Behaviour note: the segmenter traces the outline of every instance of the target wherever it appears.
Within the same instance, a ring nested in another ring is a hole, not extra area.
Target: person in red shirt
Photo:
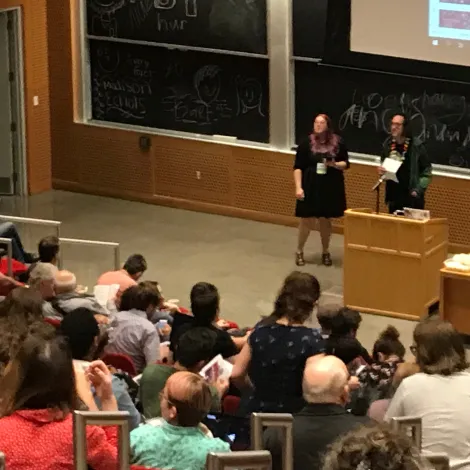
[[[8,366],[0,384],[3,399],[0,403],[0,449],[5,455],[7,469],[38,470],[74,470],[73,433],[72,411],[80,406],[80,401],[92,411],[97,411],[88,381],[92,384],[102,403],[102,411],[117,411],[117,407],[111,386],[112,376],[102,361],[94,361],[87,369],[86,375],[76,384],[71,354],[65,341],[61,338],[46,339],[40,336],[30,336],[24,342],[15,358]],[[86,431],[87,437],[87,464],[94,470],[115,470],[117,466],[117,431],[115,427],[106,427],[88,426]]]

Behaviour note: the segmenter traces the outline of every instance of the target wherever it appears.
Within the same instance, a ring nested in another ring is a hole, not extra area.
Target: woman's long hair
[[[338,151],[339,143],[340,139],[338,135],[334,133],[332,122],[329,116],[325,114],[319,114],[315,119],[318,117],[322,117],[326,121],[327,125],[327,129],[324,133],[320,134],[316,134],[313,127],[310,137],[310,141],[311,149],[313,153],[323,153],[331,155],[336,155]]]
[[[66,341],[60,337],[49,338],[39,335],[30,335],[24,341],[15,357],[8,366],[0,384],[2,392],[2,399],[0,403],[0,417],[9,415],[19,410],[39,410],[48,409],[62,412],[61,417],[77,407],[78,401],[75,386],[75,378],[71,353]]]
[[[273,314],[261,321],[260,325],[267,325],[276,323],[280,318],[286,318],[290,324],[297,323],[303,324],[311,315],[316,304],[320,296],[320,285],[316,277],[310,274],[297,271],[294,271],[286,278],[275,302]]]
[[[54,333],[54,328],[44,322],[42,311],[43,300],[40,294],[36,290],[20,287],[10,292],[2,303],[0,303],[0,376],[4,367],[17,352],[21,344],[28,335],[33,333],[50,334]]]

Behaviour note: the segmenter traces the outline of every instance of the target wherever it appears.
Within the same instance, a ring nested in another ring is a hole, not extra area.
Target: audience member
[[[390,404],[392,398],[402,381],[406,378],[419,372],[419,366],[414,363],[405,362],[399,364],[392,380],[388,395],[386,398],[377,400],[372,402],[368,410],[367,415],[375,421],[380,422],[384,421],[384,418]]]
[[[97,282],[98,285],[111,285],[115,284],[119,285],[119,290],[116,296],[116,302],[118,303],[121,296],[127,288],[137,285],[137,283],[147,269],[147,263],[144,257],[140,254],[134,254],[129,256],[122,269],[115,271],[110,271],[105,273],[100,276]]]
[[[418,450],[407,436],[397,433],[384,425],[369,425],[351,431],[336,441],[325,456],[323,470],[424,470],[427,466],[421,461]]]
[[[55,297],[50,302],[55,311],[64,316],[78,308],[85,308],[94,312],[95,315],[99,316],[97,319],[107,324],[109,313],[105,308],[100,305],[94,296],[86,293],[77,293],[77,285],[76,276],[70,271],[63,270],[57,272],[55,276]]]
[[[372,359],[367,351],[357,339],[356,335],[362,319],[360,313],[346,307],[341,307],[337,313],[332,315],[331,320],[331,331],[326,343],[326,353],[337,356],[347,365],[352,365],[353,370],[357,366],[356,363],[350,364],[359,359],[359,364],[371,363]]]
[[[49,263],[58,266],[59,257],[60,245],[59,239],[55,236],[48,236],[41,239],[38,245],[38,249],[39,261],[43,263]]]
[[[34,269],[30,272],[29,285],[32,290],[39,292],[43,299],[43,303],[42,308],[44,317],[49,318],[61,319],[62,317],[53,307],[50,302],[55,296],[55,277],[58,271],[57,267],[49,263],[37,263]]]
[[[161,303],[161,297],[156,289],[143,285],[135,285],[125,290],[121,297],[120,306],[121,310],[114,315],[112,319],[112,327],[109,333],[109,342],[106,348],[106,352],[126,354],[131,358],[138,373],[142,372],[146,365],[156,362],[160,356],[160,341],[158,332],[156,328],[149,319],[155,310]]]
[[[26,252],[24,248],[20,237],[16,227],[13,223],[9,222],[0,222],[0,238],[7,238],[11,239],[12,243],[12,257],[19,262],[25,264],[29,264],[35,262],[36,258],[34,254]],[[0,242],[0,246],[5,249],[8,247]]]
[[[173,322],[173,316],[170,312],[171,310],[176,311],[179,309],[176,305],[172,306],[172,309],[168,309],[167,306],[168,304],[164,301],[161,288],[158,282],[154,281],[143,281],[138,284],[144,287],[157,290],[160,298],[161,299],[160,303],[152,314],[150,320],[155,324],[162,320],[167,321],[169,326],[167,330],[161,332],[161,336],[169,336],[171,329],[171,325]]]
[[[294,470],[312,470],[320,467],[323,455],[330,444],[340,435],[356,427],[360,424],[368,421],[367,418],[356,417],[346,411],[345,406],[349,400],[349,373],[343,362],[334,356],[317,356],[309,359],[306,364],[303,381],[303,394],[306,405],[298,414],[294,415],[293,432],[294,460]],[[273,460],[272,470],[282,470],[282,441],[278,429],[270,428],[265,434],[265,448],[271,452]]]
[[[213,352],[217,337],[216,333],[208,328],[197,327],[189,330],[181,336],[177,348],[177,354],[178,360],[171,366],[155,364],[151,364],[146,367],[141,377],[139,393],[143,409],[143,415],[148,419],[161,416],[160,399],[159,394],[164,388],[168,378],[178,371],[187,371],[197,373],[213,358]],[[223,384],[219,384],[218,389],[211,386],[212,400],[211,411],[220,411],[220,398],[226,390]]]
[[[320,296],[320,286],[318,280],[312,275],[295,271],[286,278],[275,303],[274,312],[267,318],[252,332],[247,343],[237,357],[232,373],[232,379],[237,386],[242,388],[248,377],[254,386],[244,411],[248,414],[258,411],[263,412],[280,412],[291,413],[300,411],[305,405],[302,395],[302,378],[306,359],[323,351],[323,340],[319,332],[303,325],[311,316]]]
[[[373,347],[373,360],[372,364],[363,367],[358,375],[359,387],[353,392],[351,408],[353,413],[359,415],[365,415],[373,401],[384,399],[390,396],[390,389],[392,385],[392,381],[399,363],[403,362],[405,353],[405,348],[399,339],[399,331],[394,327],[389,325],[380,335]]]
[[[42,312],[42,306],[43,300],[40,294],[36,291],[24,287],[20,287],[10,292],[3,302],[0,303],[0,377],[4,368],[8,363],[16,354],[25,338],[30,334],[40,333],[46,335],[54,336],[55,332],[54,328],[44,322],[44,318]]]
[[[201,428],[201,422],[210,409],[212,401],[210,388],[203,378],[196,374],[189,372],[177,372],[168,379],[161,395],[161,408],[163,420],[159,426],[148,424],[142,426],[131,432],[131,444],[132,462],[137,464],[155,468],[170,468],[174,470],[205,470],[207,455],[211,452],[228,452],[230,445],[217,438],[209,437]]]
[[[332,328],[333,318],[338,312],[339,308],[337,304],[326,304],[328,305],[319,306],[317,313],[317,319],[320,326],[320,332],[323,338],[327,339],[331,333]]]
[[[75,376],[83,376],[81,380],[86,380],[85,375],[91,361],[97,359],[96,353],[100,342],[100,331],[99,326],[93,311],[82,307],[70,312],[61,323],[58,331],[66,338],[72,354]],[[131,430],[135,428],[141,423],[141,418],[128,392],[128,388],[125,381],[114,374],[112,380],[112,387],[113,393],[116,399],[119,411],[128,411],[130,415],[130,424]],[[100,409],[101,404],[95,395],[95,401]],[[80,378],[76,381],[81,383]]]
[[[213,352],[213,357],[219,354],[228,359],[238,354],[239,350],[234,341],[239,340],[243,343],[246,343],[246,338],[232,338],[227,331],[220,328],[216,324],[219,316],[220,298],[218,290],[214,285],[204,282],[199,282],[193,286],[190,296],[192,316],[180,313],[175,314],[170,338],[171,344],[170,348],[175,355],[175,360],[177,360],[176,346],[181,335],[193,327],[203,327],[208,328],[215,332],[217,336],[216,343]]]
[[[395,417],[408,416],[420,417],[422,421],[422,450],[430,452],[445,453],[449,456],[451,468],[470,468],[470,393],[470,378],[463,340],[451,324],[436,317],[432,317],[419,323],[414,330],[412,351],[416,356],[416,361],[421,371],[405,379],[398,388],[386,413],[385,420],[388,421]]]
[[[61,469],[73,469],[73,433],[72,412],[78,405],[72,361],[66,342],[59,338],[45,339],[38,336],[30,336],[25,340],[1,381],[2,399],[0,403],[0,448],[5,454],[7,468],[29,470],[49,470],[59,465]],[[117,466],[117,433],[115,427],[104,427],[88,426],[86,430],[87,446],[87,463],[95,470],[115,470]],[[111,376],[105,365],[99,360],[90,365],[87,374],[103,404],[103,411],[117,411],[116,402],[111,390]],[[97,410],[87,384],[77,384],[81,400],[93,410]]]

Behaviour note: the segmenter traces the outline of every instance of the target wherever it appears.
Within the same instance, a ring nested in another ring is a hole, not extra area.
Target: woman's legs
[[[332,227],[331,220],[327,218],[320,218],[319,221],[320,231],[320,235],[322,247],[322,260],[323,264],[327,266],[331,266],[332,262],[329,252],[329,248],[331,237],[332,231]]]

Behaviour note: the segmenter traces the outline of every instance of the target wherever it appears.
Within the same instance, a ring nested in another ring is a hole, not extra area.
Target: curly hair
[[[35,290],[22,287],[12,290],[0,305],[0,376],[5,366],[16,353],[27,336],[31,334],[35,335],[38,334],[47,337],[55,334],[54,328],[44,322],[42,311],[42,306],[43,300],[40,294]]]
[[[376,424],[356,428],[343,436],[330,446],[324,460],[323,470],[423,470],[425,466],[420,458],[418,450],[407,436],[394,431],[386,424]]]

